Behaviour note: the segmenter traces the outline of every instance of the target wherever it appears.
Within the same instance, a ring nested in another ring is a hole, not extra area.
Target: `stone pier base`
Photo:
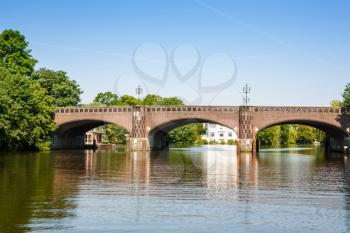
[[[329,137],[328,139],[327,137],[325,144],[325,148],[327,152],[334,152],[345,153],[347,149],[346,148],[346,142],[348,141],[343,138],[337,138]]]
[[[346,137],[344,140],[344,147],[345,153],[349,155],[350,153],[350,137]]]
[[[254,139],[238,139],[237,142],[237,151],[240,152],[255,152],[256,150],[256,140]]]
[[[149,142],[147,138],[126,138],[126,151],[149,151],[150,149],[150,147]]]

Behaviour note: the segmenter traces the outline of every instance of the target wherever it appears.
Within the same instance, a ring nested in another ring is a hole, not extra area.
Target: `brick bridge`
[[[238,143],[238,149],[244,151],[250,151],[254,150],[255,144],[255,138],[258,131],[271,126],[285,124],[301,124],[315,127],[324,131],[327,135],[327,144],[332,151],[344,151],[344,143],[349,139],[350,125],[350,115],[348,109],[341,108],[319,107],[287,107],[265,106],[132,106],[114,106],[110,107],[78,107],[56,108],[54,120],[58,124],[58,129],[53,138],[52,149],[81,148],[84,144],[84,134],[89,130],[102,125],[109,124],[115,124],[124,128],[128,131],[129,135],[127,139],[127,148],[131,150],[139,150],[160,149],[167,146],[167,133],[177,127],[191,123],[214,123],[223,125],[234,130],[239,138]]]

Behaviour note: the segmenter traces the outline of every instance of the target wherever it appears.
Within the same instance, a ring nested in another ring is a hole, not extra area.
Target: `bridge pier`
[[[345,138],[341,138],[327,137],[326,140],[325,144],[325,148],[326,152],[333,152],[346,153],[348,149],[347,149],[349,145],[349,139]]]
[[[131,136],[130,138],[128,134],[126,137],[126,150],[129,151],[145,151],[150,150],[150,144],[145,132],[145,106],[133,106],[132,109],[132,129]]]
[[[247,106],[243,106],[239,108],[239,138],[237,141],[237,152],[255,152],[256,150],[256,140],[254,139],[253,124],[253,112],[251,107]]]
[[[150,146],[147,138],[127,138],[126,141],[126,151],[148,151],[150,150]]]
[[[344,140],[345,149],[345,153],[349,155],[350,155],[350,137],[346,137]]]
[[[169,147],[169,141],[166,133],[161,131],[158,131],[158,132],[154,134],[149,137],[149,141],[150,149],[153,150],[161,150],[165,149]]]
[[[238,139],[237,142],[237,152],[255,152],[256,150],[256,140],[254,139]]]

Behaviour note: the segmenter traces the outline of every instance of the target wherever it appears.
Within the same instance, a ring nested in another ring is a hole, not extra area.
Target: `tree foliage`
[[[287,125],[275,126],[264,129],[257,133],[257,140],[259,140],[262,145],[269,145],[273,146],[293,144],[310,144],[314,142],[323,142],[325,138],[325,133],[318,129],[309,126],[293,124],[291,125]]]
[[[191,145],[197,143],[201,141],[201,136],[205,133],[205,129],[201,123],[193,123],[195,124],[191,124],[179,127],[169,132],[169,141],[171,144],[180,145]]]
[[[103,137],[102,139],[104,143],[119,144],[125,144],[125,134],[129,133],[123,128],[117,125],[110,124],[105,126],[100,126],[103,127]]]
[[[333,107],[342,107],[342,102],[339,100],[333,100],[330,102],[330,106]]]
[[[115,94],[109,91],[108,92],[104,92],[98,93],[96,97],[95,97],[93,102],[98,104],[102,104],[108,106],[114,105],[118,105],[118,96]]]
[[[342,96],[343,96],[343,102],[342,102],[344,107],[350,107],[350,84],[349,82],[346,86]]]
[[[30,76],[34,69],[34,67],[37,62],[31,55],[31,50],[28,49],[28,43],[23,35],[19,31],[11,30],[4,30],[0,35],[0,66],[7,68],[11,73],[18,74],[26,76]]]
[[[133,96],[129,95],[124,95],[122,96],[118,99],[116,106],[117,105],[125,105],[129,106],[142,105],[142,100],[140,100]]]
[[[263,130],[258,133],[257,138],[260,142],[261,144],[266,145],[278,146],[280,143],[280,139],[281,133],[280,126],[274,126]]]
[[[163,97],[159,103],[159,105],[172,106],[184,105],[183,100],[179,99],[181,98],[175,97]]]
[[[76,105],[80,100],[81,91],[75,81],[71,81],[63,71],[52,71],[47,69],[33,70],[37,61],[32,57],[31,52],[28,48],[28,43],[23,35],[14,30],[4,30],[0,35],[0,150],[38,150],[49,149],[49,146],[52,134],[56,128],[53,118],[54,110],[55,106],[65,106]]]
[[[0,148],[3,150],[25,150],[48,149],[51,133],[53,133],[56,127],[52,118],[54,110],[53,102],[53,98],[48,95],[46,89],[42,88],[37,82],[26,78],[18,74],[13,74],[5,68],[0,67]]]
[[[153,94],[149,94],[145,96],[143,100],[143,104],[146,105],[150,106],[151,105],[160,105],[161,101],[162,101],[162,97],[158,95]]]
[[[75,80],[70,80],[65,71],[55,71],[43,68],[36,71],[32,73],[32,79],[37,81],[43,88],[47,89],[49,95],[53,97],[54,101],[54,105],[58,107],[75,106],[80,102],[80,96],[82,92],[79,86]]]
[[[171,106],[175,106],[184,105],[184,103],[182,99],[178,97],[162,97],[158,95],[153,94],[149,94],[147,95],[146,95],[142,102],[144,106],[145,105],[154,105]]]

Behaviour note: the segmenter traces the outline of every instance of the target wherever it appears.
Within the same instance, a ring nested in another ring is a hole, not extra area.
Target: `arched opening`
[[[276,147],[301,144],[312,144],[323,145],[328,152],[328,150],[337,151],[344,151],[344,138],[349,136],[347,132],[341,128],[337,126],[327,123],[318,121],[302,120],[291,120],[287,121],[276,122],[272,124],[266,125],[260,129],[256,129],[255,137],[257,141],[257,149],[264,145]]]
[[[181,136],[182,137],[189,137],[188,143],[194,141],[192,136],[198,135],[200,132],[200,137],[195,139],[200,140],[200,144],[209,144],[213,143],[228,144],[234,144],[236,140],[238,135],[235,130],[217,121],[210,120],[197,118],[190,119],[181,119],[177,120],[169,121],[158,126],[150,130],[149,131],[147,136],[152,150],[156,150],[163,149],[167,147],[172,144],[176,144],[180,141],[179,145],[187,143],[181,143]],[[209,135],[212,130],[214,133],[213,135]],[[211,129],[207,127],[214,127]],[[186,142],[186,140],[182,140],[182,141]],[[189,143],[186,144],[190,145]]]
[[[59,125],[58,129],[53,137],[52,144],[52,149],[80,149],[86,147],[94,147],[98,142],[102,143],[105,141],[106,133],[111,133],[106,131],[106,129],[112,129],[116,130],[115,134],[118,134],[119,139],[123,139],[122,134],[128,134],[129,132],[124,128],[112,122],[101,121],[93,120],[80,120],[69,122]],[[97,138],[97,131],[99,133],[101,138]]]
[[[126,139],[125,135],[128,134],[128,131],[122,127],[119,126],[114,124],[107,124],[105,125],[99,126],[90,130],[86,132],[84,136],[85,136],[84,143],[86,148],[89,148],[99,146],[105,148],[109,147],[113,147],[115,145],[125,145],[126,143]]]

